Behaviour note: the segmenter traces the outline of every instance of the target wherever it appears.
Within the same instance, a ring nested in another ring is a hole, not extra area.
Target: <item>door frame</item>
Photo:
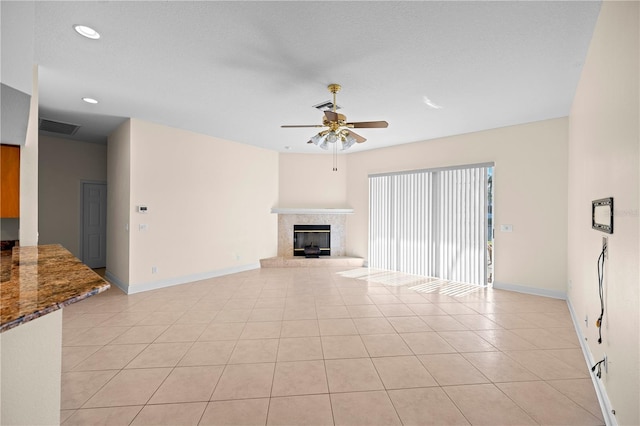
[[[79,185],[79,195],[80,193],[79,202],[79,255],[80,260],[84,263],[84,243],[83,245],[84,237],[84,184],[96,184],[105,185],[108,191],[107,181],[91,180],[80,180]],[[106,243],[106,237],[105,240]]]

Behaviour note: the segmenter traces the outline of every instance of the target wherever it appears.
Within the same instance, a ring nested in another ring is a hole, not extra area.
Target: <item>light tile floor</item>
[[[341,270],[333,268],[286,268],[258,270],[127,296],[117,288],[64,308],[61,422],[65,425],[103,424],[108,425],[438,425],[455,424],[518,425],[533,424],[600,425],[604,424],[586,364],[564,301],[362,268]]]

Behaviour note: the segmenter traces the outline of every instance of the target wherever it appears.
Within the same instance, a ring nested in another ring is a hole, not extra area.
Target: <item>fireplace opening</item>
[[[331,236],[331,225],[294,225],[293,247],[294,251],[294,256],[316,257],[323,256],[331,256],[330,246]]]

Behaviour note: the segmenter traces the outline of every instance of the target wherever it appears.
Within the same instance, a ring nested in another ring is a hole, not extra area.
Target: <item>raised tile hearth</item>
[[[279,256],[270,258],[261,259],[260,262],[262,268],[277,268],[300,267],[362,267],[364,263],[364,259],[355,257],[339,256],[323,256],[319,258],[292,257]]]

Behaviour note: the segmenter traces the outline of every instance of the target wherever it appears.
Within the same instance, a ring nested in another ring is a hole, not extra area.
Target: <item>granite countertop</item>
[[[107,290],[111,287],[107,282],[60,245],[40,245],[42,246],[14,247],[12,252],[4,251],[0,257],[1,264],[0,277],[0,333],[57,310],[67,305],[84,299]]]

